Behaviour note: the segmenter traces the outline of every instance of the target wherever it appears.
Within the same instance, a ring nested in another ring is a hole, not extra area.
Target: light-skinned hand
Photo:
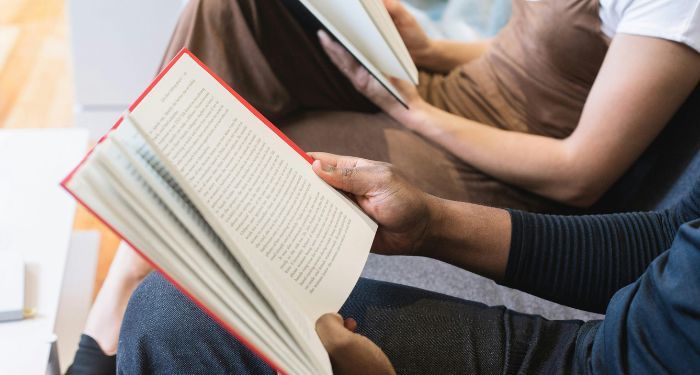
[[[381,109],[402,124],[412,129],[415,124],[425,122],[424,118],[430,106],[421,98],[415,85],[409,82],[393,77],[388,77],[406,102],[408,109],[404,106],[352,56],[343,46],[336,42],[324,31],[319,31],[318,35],[321,44],[330,59],[351,82],[355,88]]]

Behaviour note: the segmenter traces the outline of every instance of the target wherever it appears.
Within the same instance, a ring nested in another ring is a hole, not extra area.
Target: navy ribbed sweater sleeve
[[[687,197],[670,209],[657,212],[578,216],[564,216],[533,214],[511,210],[512,231],[510,252],[503,284],[558,303],[589,311],[604,313],[612,295],[623,287],[635,281],[656,257],[669,248],[679,228],[683,223],[700,218],[700,183],[698,183]]]
[[[597,327],[589,357],[582,361],[586,372],[608,374],[700,374],[700,279],[700,219],[681,226],[670,249],[656,258],[639,279],[616,293],[610,302],[605,319]],[[577,352],[586,353],[585,348]]]

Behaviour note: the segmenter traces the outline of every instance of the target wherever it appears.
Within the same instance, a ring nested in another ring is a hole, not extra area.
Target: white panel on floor
[[[85,154],[87,145],[87,133],[79,130],[57,130],[0,130],[0,213],[0,251],[21,252],[26,266],[25,307],[35,309],[36,313],[32,318],[14,322],[0,323],[0,374],[46,374],[50,346],[54,339],[54,327],[76,206],[75,202],[59,185],[60,181],[75,167]]]
[[[72,236],[66,266],[66,270],[62,285],[55,331],[58,339],[57,346],[61,373],[64,373],[72,362],[91,306],[96,276],[96,270],[99,254],[100,234],[96,231],[75,231]]]

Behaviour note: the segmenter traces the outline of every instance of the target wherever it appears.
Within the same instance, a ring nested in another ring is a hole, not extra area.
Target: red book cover
[[[61,186],[71,194],[77,201],[128,244],[156,270],[160,273],[179,290],[237,339],[268,364],[280,373],[284,373],[279,365],[268,357],[236,331],[235,327],[231,327],[225,323],[164,271],[111,225],[80,199],[68,186],[75,173],[82,167],[95,148],[107,138],[108,131],[87,154],[74,170],[61,182]],[[143,99],[170,69],[183,55],[187,54],[223,86],[242,104],[253,114],[310,163],[314,160],[294,143],[225,82],[186,48],[179,52],[157,76],[133,104],[129,107],[129,111],[134,111]],[[110,131],[117,129],[123,121],[123,117],[120,117]]]

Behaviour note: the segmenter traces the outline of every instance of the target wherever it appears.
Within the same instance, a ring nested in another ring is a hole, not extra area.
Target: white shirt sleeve
[[[616,34],[620,33],[656,37],[682,43],[700,52],[700,0],[600,0],[600,15],[603,32],[611,38]]]

